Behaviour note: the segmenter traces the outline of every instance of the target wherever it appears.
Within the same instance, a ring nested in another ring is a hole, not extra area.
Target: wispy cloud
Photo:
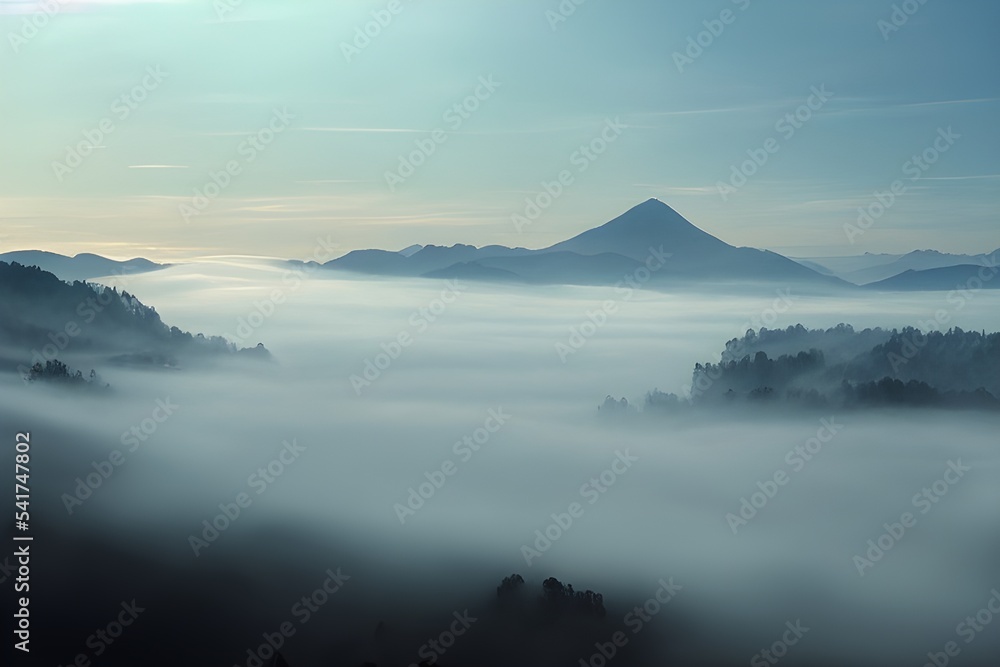
[[[939,100],[912,102],[898,102],[869,98],[863,98],[841,99],[841,103],[848,103],[848,106],[827,112],[831,114],[876,114],[897,113],[905,110],[928,109],[945,106],[963,106],[985,104],[1000,102],[1000,97],[987,97],[985,98],[968,98],[948,100]]]
[[[951,176],[952,177],[924,177],[923,180],[936,181],[957,181],[980,180],[991,180],[1000,179],[1000,174],[987,174],[985,175]]]
[[[128,168],[131,169],[187,169],[190,167],[187,165],[173,165],[151,164],[145,165],[129,165]]]
[[[665,186],[661,184],[633,183],[632,187],[651,189],[663,194],[673,196],[702,196],[711,195],[718,196],[718,190],[717,186],[690,186],[686,187],[680,186]]]
[[[779,107],[783,105],[782,103],[774,102],[766,104],[723,107],[696,109],[643,112],[639,112],[634,116],[661,117],[698,115],[714,114],[737,113],[742,113],[750,111],[758,111],[771,109]]]
[[[296,184],[319,185],[336,185],[359,184],[381,184],[381,181],[371,180],[332,179],[319,180],[303,180],[295,181]]]
[[[428,133],[430,130],[424,130],[405,128],[363,128],[341,127],[303,127],[298,130],[310,132],[343,133]]]
[[[136,4],[171,3],[182,3],[188,0],[58,0],[59,11],[69,11],[74,12],[111,5],[116,6]],[[0,14],[24,14],[47,13],[52,11],[45,9],[46,4],[37,0],[0,0]]]
[[[955,105],[976,104],[994,102],[1000,101],[999,97],[991,97],[987,98],[973,98],[950,100],[923,102],[896,105],[903,107],[927,107],[932,106]]]

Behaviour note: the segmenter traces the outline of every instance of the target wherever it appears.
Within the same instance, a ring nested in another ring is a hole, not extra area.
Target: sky
[[[0,251],[32,249],[173,261],[218,255],[249,255],[310,259],[321,241],[339,254],[362,248],[400,249],[418,243],[544,247],[605,222],[652,196],[666,202],[698,226],[734,245],[766,248],[795,256],[827,256],[926,249],[977,254],[1000,246],[996,203],[1000,188],[1000,83],[998,72],[1000,6],[988,0],[802,2],[793,0],[630,1],[485,0],[469,1],[66,0],[47,3],[0,1]],[[859,207],[873,213],[858,235]]]

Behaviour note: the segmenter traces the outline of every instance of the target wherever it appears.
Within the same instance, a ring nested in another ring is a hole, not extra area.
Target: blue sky
[[[0,0],[0,249],[30,248],[171,260],[223,253],[308,258],[320,237],[333,239],[340,249],[462,243],[542,247],[599,224],[652,196],[669,203],[700,227],[730,242],[801,256],[935,249],[977,253],[999,247],[1000,112],[1000,6],[988,0],[910,0],[893,19],[894,3],[872,0],[826,2],[779,0],[586,1],[560,16],[558,0],[194,1],[52,0],[48,16],[40,3]],[[899,179],[906,188],[852,244],[845,230]],[[739,188],[719,193],[752,155],[762,162]],[[547,205],[525,225],[515,225],[511,216],[531,212],[525,198]],[[538,195],[562,175],[567,183],[551,201]],[[914,173],[911,158],[927,151],[937,160]],[[933,147],[949,127],[952,139],[943,153]],[[400,160],[421,166],[400,172]]]

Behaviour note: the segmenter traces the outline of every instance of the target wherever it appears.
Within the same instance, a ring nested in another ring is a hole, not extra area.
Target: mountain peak
[[[568,251],[584,255],[593,255],[610,252],[641,261],[648,257],[651,248],[663,247],[666,251],[678,254],[716,251],[731,246],[698,228],[665,203],[655,198],[651,198],[627,211],[604,225],[590,230],[568,240],[550,247],[545,251]]]
[[[682,217],[676,210],[664,202],[656,198],[651,198],[635,206],[622,215],[627,216],[632,213],[640,213],[650,215],[668,215]]]
[[[397,252],[375,251],[353,252],[326,265],[334,268],[365,273],[443,278],[451,277],[536,283],[587,284],[611,284],[640,270],[649,272],[648,281],[656,271],[659,285],[673,279],[680,281],[766,281],[786,283],[793,281],[816,282],[829,285],[846,284],[838,279],[824,275],[780,255],[748,248],[736,248],[698,228],[661,200],[651,198],[635,206],[611,221],[550,247],[538,250],[500,246],[475,247],[459,244],[449,247],[429,245],[407,257]]]
[[[642,203],[635,206],[611,222],[619,222],[632,224],[639,222],[661,224],[665,222],[670,222],[697,229],[695,226],[669,205],[656,198],[651,198]]]

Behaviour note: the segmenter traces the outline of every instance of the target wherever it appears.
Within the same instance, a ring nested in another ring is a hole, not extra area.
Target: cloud
[[[168,165],[151,164],[147,165],[131,165],[127,168],[132,169],[186,169],[191,168],[187,165]]]

